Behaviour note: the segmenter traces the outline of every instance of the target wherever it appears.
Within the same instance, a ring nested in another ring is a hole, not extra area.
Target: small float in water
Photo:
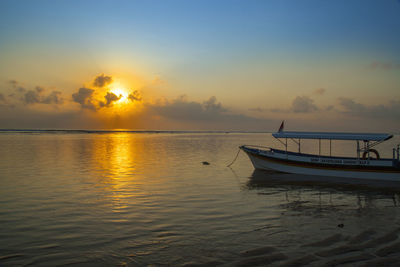
[[[239,146],[249,157],[255,169],[270,170],[288,173],[310,175],[337,177],[374,180],[395,181],[400,181],[399,145],[393,149],[393,158],[381,158],[377,150],[372,148],[377,145],[392,138],[394,135],[383,133],[351,133],[329,132],[309,132],[287,131],[283,130],[283,121],[278,132],[272,134],[272,136],[278,139],[284,146],[285,150],[266,147],[245,145]],[[331,155],[332,147],[332,140],[352,140],[357,142],[357,157],[337,157]],[[319,140],[319,154],[309,154],[301,153],[301,139],[312,139]],[[330,156],[321,155],[321,140],[329,140],[330,148]],[[298,146],[298,152],[288,151],[288,139],[294,141]]]

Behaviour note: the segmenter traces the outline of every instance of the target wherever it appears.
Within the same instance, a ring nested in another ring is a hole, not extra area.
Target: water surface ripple
[[[399,216],[400,190],[359,185],[340,185],[298,182],[281,174],[255,171],[247,157],[242,152],[231,168],[225,167],[235,156],[239,145],[247,144],[280,146],[269,134],[222,133],[199,133],[61,132],[8,132],[0,132],[0,266],[60,266],[64,265],[103,266],[123,265],[132,266],[196,266],[207,265],[246,266],[269,265],[296,266],[307,265],[326,266],[347,264],[351,266],[395,265],[400,259],[400,225]],[[353,155],[355,149],[347,144],[334,144],[334,154]],[[391,157],[391,147],[400,142],[399,135],[392,140],[380,146],[382,156]],[[304,151],[315,152],[315,145],[305,142]],[[328,152],[326,143],[323,152]],[[205,160],[211,165],[202,165]]]

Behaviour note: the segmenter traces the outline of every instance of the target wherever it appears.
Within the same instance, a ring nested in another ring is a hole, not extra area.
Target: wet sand
[[[267,266],[269,265],[287,267],[306,266],[341,266],[345,265],[352,266],[399,266],[400,260],[400,244],[399,237],[400,229],[394,229],[379,236],[374,230],[370,229],[353,235],[344,236],[341,234],[335,234],[312,243],[281,249],[274,247],[263,247],[250,249],[240,253],[242,259],[235,264],[237,266]],[[296,257],[292,255],[300,253],[305,256]]]

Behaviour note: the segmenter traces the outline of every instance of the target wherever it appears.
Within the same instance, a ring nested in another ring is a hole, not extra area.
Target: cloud
[[[84,88],[80,88],[77,93],[72,94],[73,101],[79,103],[83,109],[84,108],[94,110],[96,110],[96,107],[94,103],[93,102],[93,95],[95,91],[94,89],[86,88],[82,87]]]
[[[8,82],[13,88],[17,87],[18,83],[16,80],[9,80]]]
[[[93,86],[101,88],[106,86],[111,83],[112,83],[113,80],[111,76],[107,76],[103,74],[98,75],[94,80],[93,82]]]
[[[119,100],[124,96],[120,95],[110,92],[106,92],[104,96],[105,101],[99,100],[100,96],[96,91],[95,89],[87,88],[80,88],[76,93],[72,94],[72,98],[74,102],[79,103],[83,109],[89,109],[93,111],[96,111],[102,108],[112,107],[113,103]],[[135,91],[127,97],[132,101],[141,101],[142,99],[138,91]]]
[[[62,104],[64,101],[62,97],[61,98],[62,93],[59,91],[52,91],[50,94],[44,97],[41,103],[46,104]]]
[[[316,89],[312,92],[316,95],[321,95],[325,94],[326,89],[322,88],[318,88]]]
[[[52,91],[48,94],[46,96],[45,91],[46,90],[42,87],[38,86],[33,90],[27,90],[23,91],[25,92],[22,99],[25,104],[62,104],[63,102],[62,93],[58,91]]]
[[[24,102],[27,104],[33,104],[38,103],[40,102],[39,93],[39,92],[32,90],[28,90],[24,95]]]
[[[247,110],[254,112],[265,112],[265,109],[259,108],[261,107],[258,107],[254,108],[250,108]]]
[[[41,86],[37,86],[33,89],[26,89],[25,87],[21,86],[19,82],[15,80],[9,80],[8,83],[11,87],[12,90],[11,93],[8,93],[7,96],[3,95],[3,102],[8,104],[8,106],[17,106],[22,104],[26,105],[43,104],[49,104],[58,105],[64,103],[64,99],[61,92],[55,90],[49,91],[45,89],[45,88]]]
[[[263,112],[284,113],[312,113],[312,112],[320,110],[318,106],[314,104],[314,100],[311,98],[307,96],[296,96],[293,100],[290,107],[288,108],[280,108],[282,107],[274,108],[259,108],[261,107],[247,109],[250,111],[255,112]]]
[[[17,92],[22,93],[23,93],[27,91],[27,89],[21,86],[17,80],[9,80],[8,82],[14,90],[15,89]]]
[[[103,129],[118,128],[176,130],[273,130],[280,119],[290,119],[292,125],[305,129],[309,127],[317,130],[321,127],[325,129],[357,129],[363,127],[370,127],[370,129],[394,129],[400,118],[400,99],[394,100],[384,104],[367,105],[359,102],[355,99],[343,97],[336,99],[337,102],[324,105],[317,102],[318,96],[326,93],[325,88],[312,89],[309,95],[298,95],[290,99],[286,106],[265,106],[250,108],[245,114],[223,105],[214,95],[202,101],[193,101],[184,95],[174,99],[164,99],[153,102],[148,102],[142,99],[141,93],[137,90],[130,92],[128,96],[129,102],[123,103],[132,106],[138,104],[140,108],[113,109],[114,103],[124,97],[109,91],[107,84],[112,80],[111,76],[101,74],[93,80],[99,80],[96,86],[83,86],[72,92],[68,99],[63,100],[63,94],[59,91],[38,86],[33,88],[27,87],[15,80],[8,81],[8,91],[0,91],[0,124],[6,127],[80,128]],[[44,104],[62,104],[64,100],[68,102],[62,109],[54,108],[58,106]],[[82,109],[92,110],[97,112],[82,112]],[[101,112],[111,108],[114,112]]]
[[[349,98],[342,97],[338,99],[339,104],[342,109],[341,112],[351,115],[359,117],[372,118],[389,118],[400,119],[400,100],[393,100],[386,104],[370,105],[366,105],[359,103],[355,102],[354,100]]]
[[[313,99],[307,96],[298,96],[293,100],[291,109],[293,112],[306,113],[312,112],[318,110],[318,108],[314,103]]]
[[[27,106],[21,106],[13,107],[0,105],[0,124],[3,128],[16,129],[69,129],[102,129],[103,124],[99,118],[88,113],[83,114],[79,111],[65,110],[47,110],[33,109]]]
[[[140,94],[136,89],[133,93],[129,94],[128,99],[130,99],[132,101],[141,101],[142,99],[142,98]]]
[[[107,92],[103,95],[94,89],[84,87],[79,89],[77,92],[72,94],[72,100],[75,102],[80,104],[82,109],[89,109],[93,111],[96,111],[102,108],[112,107],[113,103],[121,99],[124,95],[118,95],[112,92]],[[129,94],[128,99],[132,101],[141,101],[142,99],[140,92],[136,90]],[[104,100],[101,99],[104,98]]]
[[[217,100],[215,96],[211,96],[208,100],[203,102],[203,106],[206,111],[213,112],[223,112],[227,110],[221,106],[223,105],[221,103],[217,103]]]
[[[152,103],[154,104],[147,103],[145,106],[148,113],[157,116],[162,117],[165,119],[171,120],[178,122],[192,123],[194,129],[201,126],[206,127],[205,125],[209,125],[215,128],[219,128],[225,126],[232,128],[238,128],[238,124],[245,125],[263,120],[241,114],[237,114],[232,112],[219,103],[214,95],[207,100],[202,102],[189,101],[187,95],[183,95],[172,101],[165,100],[164,102]]]
[[[147,106],[157,114],[161,116],[179,120],[199,120],[212,119],[210,112],[207,112],[203,107],[201,103],[191,101],[190,103],[187,99],[187,96],[183,95],[178,98],[172,101],[167,100],[165,104]]]
[[[339,104],[344,108],[346,112],[361,113],[366,111],[366,107],[363,105],[359,103],[357,103],[352,99],[343,97],[339,97],[341,98],[338,98]]]
[[[107,100],[106,101],[105,103],[101,101],[102,102],[99,102],[100,107],[107,107],[111,106],[112,103],[119,100],[120,98],[121,100],[122,95],[118,96],[115,94],[111,92],[107,92],[107,94],[103,97]]]
[[[325,107],[325,110],[328,111],[334,110],[334,106],[333,105],[329,105]]]
[[[78,92],[72,94],[72,98],[74,102],[79,103],[83,109],[89,109],[95,111],[102,108],[111,107],[113,103],[119,100],[124,96],[118,95],[112,92],[106,92],[105,95],[102,95],[102,91],[107,90],[105,87],[114,81],[113,80],[112,76],[108,76],[103,73],[95,77],[92,84],[96,89],[89,88],[85,87],[79,88]],[[134,91],[127,97],[132,101],[141,101],[141,97],[139,91]]]
[[[337,98],[337,105],[317,106],[314,102],[314,100],[307,96],[297,96],[293,101],[290,109],[275,108],[265,109],[268,111],[276,113],[288,113],[292,112],[296,113],[311,114],[326,112],[325,115],[330,114],[333,116],[341,114],[345,114],[353,117],[366,119],[371,118],[375,119],[379,118],[386,119],[393,119],[397,120],[400,119],[400,100],[393,100],[385,104],[367,105],[360,103],[350,98],[344,97]],[[265,111],[262,109],[251,109],[251,111]]]
[[[368,65],[368,68],[374,70],[381,70],[388,71],[396,69],[400,69],[400,64],[398,63],[388,62],[378,61],[374,61]]]

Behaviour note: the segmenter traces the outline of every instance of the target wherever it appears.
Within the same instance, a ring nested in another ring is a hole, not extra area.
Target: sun
[[[116,101],[113,103],[117,104],[127,104],[129,101],[129,93],[124,89],[120,88],[116,88],[109,91],[119,97],[121,97]]]

